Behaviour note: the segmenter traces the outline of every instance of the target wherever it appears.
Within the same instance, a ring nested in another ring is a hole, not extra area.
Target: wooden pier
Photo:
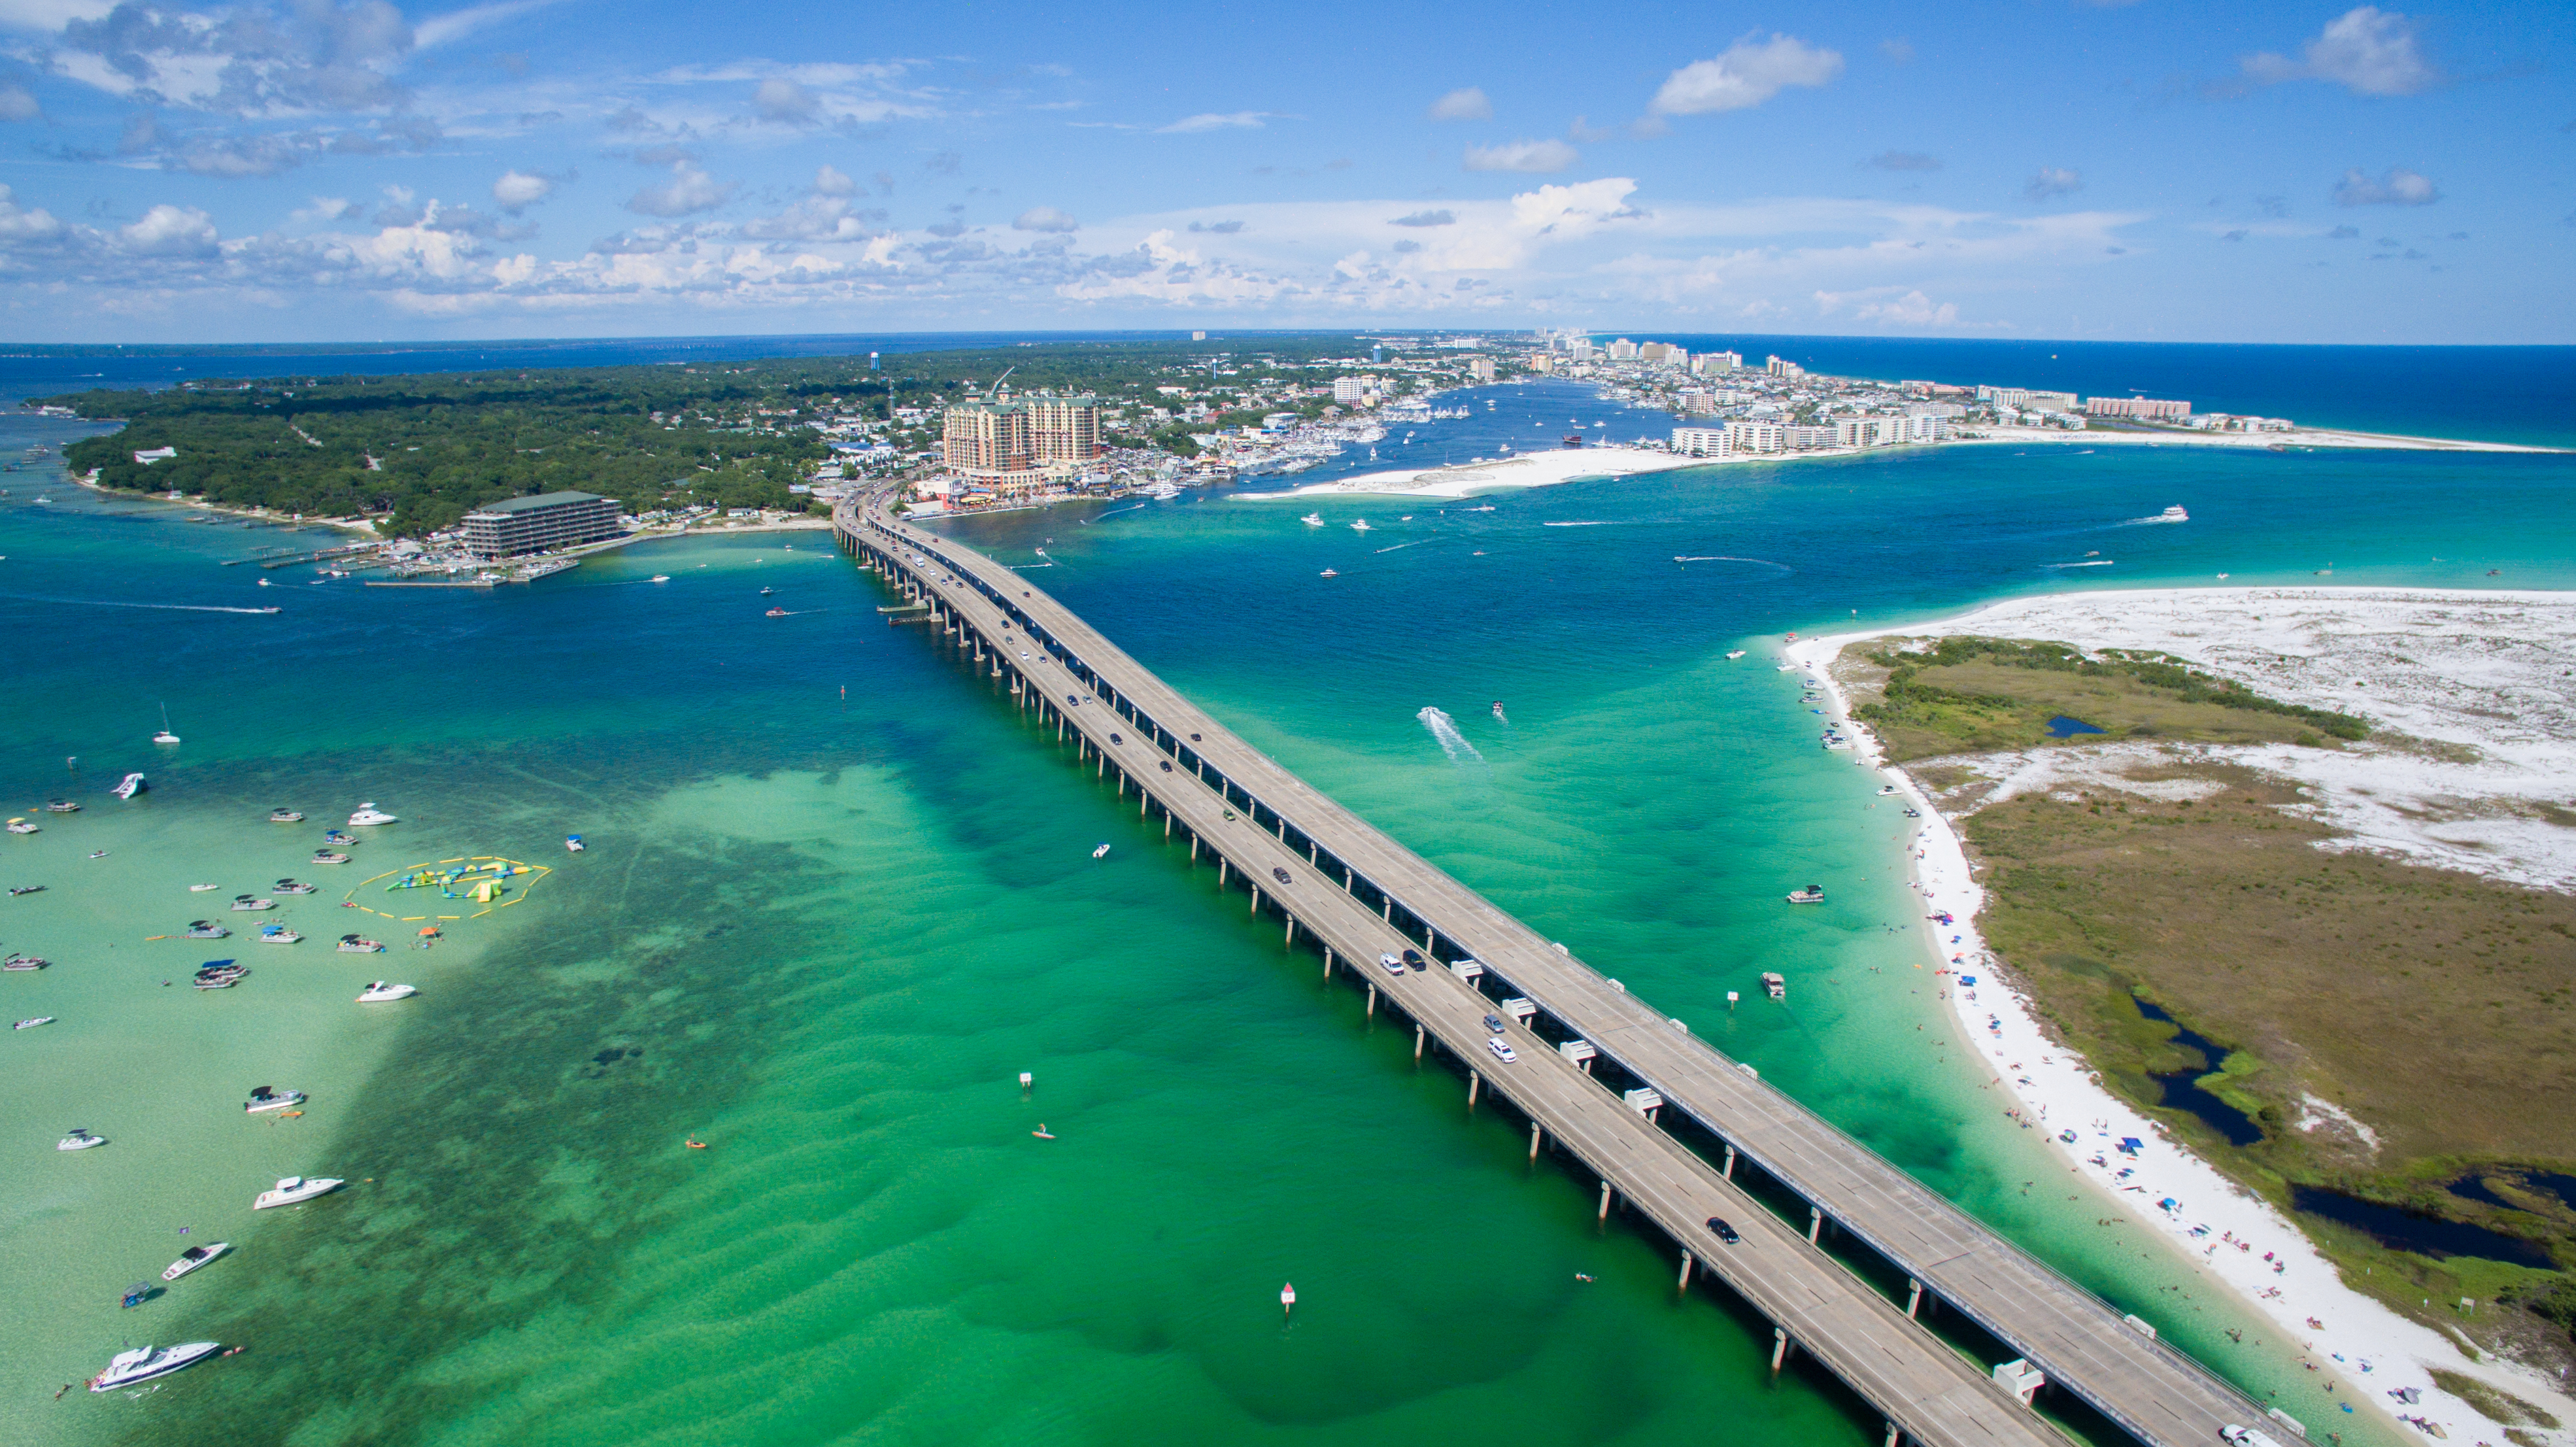
[[[1774,1370],[1794,1347],[1833,1373],[1885,1420],[1890,1447],[1902,1439],[1948,1447],[2064,1446],[2064,1434],[2029,1406],[2029,1390],[2064,1392],[2142,1445],[2202,1447],[2230,1423],[2303,1433],[1698,1038],[1253,749],[1023,577],[963,546],[901,522],[878,495],[837,507],[834,535],[979,671],[1008,681],[1009,694],[1152,815],[1218,862],[1219,887],[1247,889],[1250,909],[1283,920],[1283,944],[1317,950],[1327,974],[1347,973],[1367,991],[1372,1015],[1383,1005],[1465,1066],[1469,1109],[1482,1097],[1528,1119],[1533,1159],[1544,1144],[1601,1180],[1600,1219],[1617,1203],[1675,1245],[1682,1285],[1711,1276],[1774,1323]],[[1957,1312],[2020,1359],[1988,1371],[1915,1319],[1927,1304]],[[1904,1305],[1818,1247],[1826,1228],[1907,1280]],[[1487,1016],[1499,1017],[1517,1060],[1506,1064],[1488,1050]],[[1426,967],[1389,971],[1379,960],[1412,949]],[[1756,1194],[1801,1202],[1806,1219],[1786,1217]],[[1743,1239],[1726,1245],[1707,1227],[1710,1217],[1731,1222]]]

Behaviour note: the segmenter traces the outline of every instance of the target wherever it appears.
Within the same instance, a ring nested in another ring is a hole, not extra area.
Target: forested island
[[[1007,377],[1013,389],[1094,392],[1113,410],[1183,378],[1201,392],[1251,394],[1270,381],[1354,348],[1347,336],[1261,337],[1257,346],[1154,341],[1045,343],[886,355],[874,371],[867,355],[721,363],[406,375],[192,380],[164,390],[98,390],[29,400],[123,428],[67,447],[68,468],[107,489],[184,495],[214,503],[320,517],[370,518],[388,535],[414,536],[450,526],[476,506],[511,497],[575,488],[615,498],[630,512],[693,506],[799,508],[805,501],[788,490],[830,456],[828,437],[862,435],[908,453],[935,443],[937,409]],[[1107,441],[1193,452],[1187,433],[1151,432],[1136,418],[1112,416]]]

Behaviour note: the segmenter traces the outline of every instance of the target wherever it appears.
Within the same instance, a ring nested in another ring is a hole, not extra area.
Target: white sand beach
[[[1637,447],[1605,446],[1527,452],[1441,468],[1385,470],[1273,492],[1235,493],[1239,499],[1258,500],[1346,494],[1460,498],[1484,491],[1548,486],[1581,478],[1614,477],[1755,459],[1704,459]]]
[[[2576,889],[2576,832],[2550,822],[2538,805],[2568,800],[2576,745],[2576,594],[2395,589],[2275,588],[2098,592],[2019,599],[1916,627],[1796,640],[1783,655],[1827,689],[1837,719],[1848,719],[1848,698],[1829,666],[1847,642],[1979,633],[2169,652],[2282,700],[2367,714],[2380,730],[2371,742],[2341,749],[2187,747],[2194,756],[2225,758],[2287,775],[2307,788],[2310,815],[2349,833],[2337,843],[2541,888]],[[1932,935],[1959,1024],[2028,1127],[2043,1131],[2070,1170],[2280,1327],[2329,1389],[2288,1407],[2315,1439],[2336,1428],[2346,1408],[2438,1423],[2451,1441],[2498,1444],[2504,1430],[2432,1383],[2434,1367],[2479,1377],[2565,1417],[2576,1413],[2563,1383],[2480,1354],[2342,1285],[2335,1268],[2271,1205],[2242,1190],[2101,1086],[2082,1058],[2050,1042],[2026,997],[1990,978],[1974,918],[1984,898],[1957,834],[1933,797],[1902,769],[1886,766],[1865,726],[1847,723],[1867,757],[1924,817],[1911,866],[1928,911],[1955,919]],[[1990,781],[1959,812],[2024,789],[2084,786],[2156,789],[2120,778],[2121,750],[2150,757],[2159,745],[2122,743],[2043,750],[1982,760]],[[2314,1102],[2307,1126],[2352,1125],[2330,1103]],[[2391,1394],[2411,1389],[2421,1401],[2405,1406]]]

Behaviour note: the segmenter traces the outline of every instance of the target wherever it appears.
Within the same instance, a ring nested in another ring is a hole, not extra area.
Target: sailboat
[[[155,744],[172,745],[181,743],[181,738],[171,731],[165,702],[161,707],[164,723],[162,730],[152,737]]]

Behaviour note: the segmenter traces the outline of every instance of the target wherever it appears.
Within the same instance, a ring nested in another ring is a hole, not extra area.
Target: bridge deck
[[[1505,1066],[1485,1056],[1482,1020],[1493,1004],[1445,969],[1395,978],[1373,964],[1382,951],[1426,945],[1389,922],[1399,906],[1459,954],[1471,954],[1552,1017],[1848,1231],[2144,1443],[2213,1443],[2222,1424],[2259,1420],[2262,1408],[1899,1170],[1252,748],[1030,582],[964,546],[846,503],[837,517],[845,539],[890,559],[947,612],[941,621],[981,640],[1098,753],[1270,897],[1596,1172],[1908,1433],[1925,1442],[2059,1441],[2056,1433],[1929,1333],[1516,1022],[1509,1029],[1521,1061]],[[1292,831],[1383,893],[1384,918],[1288,838]],[[1743,1246],[1721,1247],[1701,1223],[1720,1215],[1746,1231]],[[1229,782],[1261,807],[1236,807],[1218,790]],[[1277,887],[1270,870],[1288,869],[1293,883]],[[1256,820],[1265,811],[1279,821],[1277,835]]]

